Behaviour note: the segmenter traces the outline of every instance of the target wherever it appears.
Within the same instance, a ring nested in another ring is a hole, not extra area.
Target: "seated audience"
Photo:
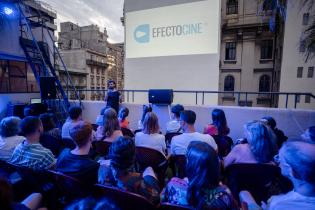
[[[143,105],[143,111],[142,115],[141,120],[138,121],[138,129],[141,130],[143,129],[143,122],[145,117],[148,112],[152,112],[152,108],[151,105]]]
[[[267,123],[267,125],[271,128],[274,133],[276,137],[276,140],[278,148],[281,148],[282,144],[288,139],[288,137],[284,135],[284,132],[276,127],[276,122],[273,117],[268,116],[267,117],[263,117],[262,120],[262,121]]]
[[[115,110],[111,108],[107,108],[104,113],[103,126],[99,126],[97,129],[96,134],[96,140],[101,140],[109,142],[112,142],[120,136],[123,136],[119,125],[119,121],[117,117],[117,114]]]
[[[82,121],[74,125],[70,130],[70,135],[77,147],[73,150],[68,149],[64,149],[57,159],[56,170],[85,182],[93,183],[97,183],[97,177],[99,166],[97,162],[91,159],[88,155],[91,147],[92,137],[92,124]]]
[[[104,117],[104,113],[107,108],[108,108],[110,107],[106,107],[102,109],[101,108],[100,115],[97,116],[96,120],[95,124],[96,122],[96,125],[101,126],[103,126],[104,122],[103,121]]]
[[[44,133],[44,134],[49,135],[55,138],[56,139],[61,139],[61,130],[57,127],[54,119],[54,115],[50,113],[44,113],[46,114],[41,114],[39,117],[43,125]]]
[[[100,199],[96,199],[92,197],[88,197],[78,201],[74,201],[72,204],[65,208],[67,210],[119,210],[119,209],[114,202],[108,199],[104,198]]]
[[[169,133],[181,133],[183,132],[181,127],[180,124],[180,114],[183,110],[184,112],[184,107],[182,105],[178,104],[171,108],[171,118],[172,120],[167,123],[166,128],[166,132]]]
[[[224,166],[226,167],[234,163],[272,163],[273,159],[277,152],[277,147],[274,134],[270,128],[262,122],[258,121],[254,121],[248,123],[244,126],[247,143],[243,144],[239,144],[234,147],[224,160]]]
[[[188,175],[186,179],[173,178],[167,185],[161,194],[162,202],[168,202],[180,205],[190,205],[197,209],[216,209],[225,210],[238,209],[235,201],[229,189],[225,186],[220,184],[220,164],[218,156],[214,149],[206,143],[202,142],[194,141],[189,144],[187,154],[186,174]]]
[[[142,174],[136,173],[131,170],[133,168],[135,161],[135,146],[134,141],[130,138],[124,137],[120,137],[115,141],[113,142],[109,150],[110,165],[101,165],[99,173],[99,182],[102,184],[107,184],[118,187],[125,190],[135,193],[139,194],[145,197],[154,204],[158,204],[160,200],[159,191],[158,181],[156,177],[152,168],[148,167]]]
[[[126,107],[122,107],[119,112],[119,114],[118,118],[120,123],[120,127],[125,128],[129,128],[129,122],[127,118],[129,114],[129,109]]]
[[[69,108],[69,117],[62,127],[62,138],[66,138],[70,139],[71,137],[69,133],[70,128],[77,123],[81,121],[82,121],[82,111],[81,107],[77,106],[74,106]]]
[[[43,132],[43,127],[41,122],[39,118],[30,116],[25,118],[21,121],[20,126],[22,132],[26,139],[21,142],[15,149],[12,155],[10,162],[15,165],[27,167],[36,170],[49,169],[55,166],[56,161],[53,154],[50,150],[45,148],[39,143],[40,137]]]
[[[224,111],[220,109],[214,109],[212,112],[212,124],[208,124],[206,128],[205,126],[204,133],[213,136],[219,135],[220,136],[226,136],[229,134],[230,130],[228,126],[227,127],[227,123]]]
[[[281,171],[282,175],[290,179],[293,184],[294,189],[286,194],[282,195],[277,195],[273,196],[268,200],[267,204],[263,205],[263,208],[256,204],[250,193],[246,191],[242,191],[240,194],[240,199],[248,204],[249,210],[256,210],[260,209],[271,210],[294,210],[309,209],[307,210],[315,209],[315,145],[307,142],[297,141],[289,141],[284,143],[279,153],[279,159]]]
[[[165,136],[159,133],[160,127],[159,128],[158,118],[155,113],[151,112],[150,112],[146,114],[143,124],[143,128],[141,132],[137,132],[135,136],[135,145],[138,146],[150,148],[158,151],[165,155],[166,151],[166,149]]]
[[[16,146],[22,142],[25,138],[26,137],[20,136],[18,135],[20,130],[19,128],[20,118],[16,117],[8,117],[2,119],[0,125],[0,160],[6,161],[6,162],[10,160],[13,152]]]
[[[193,141],[201,141],[206,143],[213,147],[214,151],[218,149],[214,139],[209,135],[207,134],[202,134],[197,132],[194,126],[196,119],[196,113],[190,110],[186,110],[181,112],[180,117],[181,128],[183,129],[184,133],[180,135],[176,136],[173,137],[171,141],[171,154],[176,155],[182,155],[186,154],[188,145]]]
[[[0,209],[3,210],[36,210],[40,207],[42,199],[42,195],[39,193],[34,193],[30,195],[20,203],[17,203],[13,201],[14,196],[12,188],[10,184],[7,179],[1,178],[0,179]]]
[[[307,141],[311,143],[315,143],[315,126],[312,126],[308,128],[301,136],[304,141]]]

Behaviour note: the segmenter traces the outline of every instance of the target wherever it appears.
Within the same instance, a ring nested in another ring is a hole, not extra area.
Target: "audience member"
[[[280,150],[279,155],[280,166],[282,175],[283,175],[290,179],[293,184],[294,189],[286,194],[273,196],[268,200],[268,203],[261,208],[255,202],[248,192],[244,191],[240,192],[240,198],[248,204],[250,210],[253,209],[279,210],[288,209],[292,210],[309,209],[315,209],[315,145],[307,142],[297,141],[289,141],[285,142]]]
[[[30,116],[23,119],[20,124],[21,130],[26,139],[19,144],[15,149],[12,155],[10,162],[15,165],[27,167],[35,170],[48,169],[53,168],[56,162],[52,153],[50,150],[45,148],[39,143],[40,137],[43,132],[43,127],[41,122],[39,118]]]
[[[275,119],[269,116],[267,116],[262,118],[262,121],[266,122],[269,127],[271,128],[274,133],[276,137],[276,140],[278,148],[281,148],[282,144],[288,139],[288,137],[284,135],[284,132],[276,127],[277,125]]]
[[[99,126],[97,129],[96,134],[96,140],[101,140],[109,142],[113,142],[116,138],[123,135],[120,128],[119,121],[117,117],[117,114],[115,110],[111,108],[107,108],[104,113],[103,126]]]
[[[20,136],[18,135],[20,130],[19,128],[20,118],[16,117],[9,117],[2,119],[0,125],[0,160],[6,161],[6,162],[10,160],[13,152],[16,146],[22,142],[25,138],[26,137]]]
[[[181,133],[183,132],[181,127],[180,124],[180,114],[183,110],[184,112],[184,107],[182,105],[178,104],[177,104],[171,108],[171,121],[168,122],[166,126],[166,132],[169,133]]]
[[[273,158],[277,151],[277,147],[274,134],[270,128],[262,122],[258,121],[253,121],[248,123],[244,126],[247,143],[243,144],[239,144],[234,147],[224,160],[224,166],[226,167],[234,163],[272,163]]]
[[[225,136],[229,134],[230,130],[227,124],[227,123],[224,111],[220,109],[214,109],[212,112],[212,124],[208,124],[206,128],[205,126],[204,133],[213,136],[219,135],[220,136]]]
[[[119,209],[114,202],[106,198],[98,199],[91,197],[86,197],[88,198],[83,198],[83,199],[78,201],[74,201],[71,205],[66,208],[66,210],[119,210]]]
[[[5,179],[0,177],[0,209],[3,210],[37,210],[40,206],[42,199],[42,195],[39,193],[34,193],[30,195],[20,203],[17,203],[13,201],[13,191],[11,186],[9,182]]]
[[[113,142],[109,150],[110,166],[103,165],[100,167],[99,176],[99,182],[103,184],[107,184],[115,186],[131,192],[139,194],[145,197],[154,204],[158,204],[160,199],[158,181],[151,167],[147,168],[142,174],[131,172],[135,162],[135,146],[134,141],[130,138],[124,137],[120,137],[115,141]]]
[[[95,121],[96,125],[101,126],[103,126],[104,122],[103,123],[104,117],[104,113],[107,108],[111,108],[109,107],[104,107],[106,108],[102,108],[99,115],[97,116],[96,121],[96,123]]]
[[[69,108],[69,117],[62,127],[62,138],[71,138],[69,131],[71,127],[75,125],[77,123],[81,121],[82,121],[82,111],[81,107],[77,106],[74,106]]]
[[[46,135],[49,135],[57,139],[61,139],[61,130],[57,127],[54,119],[54,115],[50,113],[44,113],[46,114],[41,114],[39,117],[42,122],[43,126],[44,132]]]
[[[143,129],[143,122],[145,117],[148,112],[152,112],[152,108],[151,105],[143,105],[143,110],[141,120],[138,121],[138,129],[141,130]]]
[[[77,147],[73,150],[68,149],[64,149],[57,159],[56,170],[76,178],[82,181],[92,183],[97,183],[97,177],[99,166],[97,162],[92,160],[88,155],[91,147],[92,137],[92,124],[82,121],[74,125],[70,130],[70,135]]]
[[[171,154],[176,155],[182,155],[186,154],[189,143],[193,141],[200,141],[205,142],[211,146],[212,146],[214,150],[218,149],[214,139],[209,135],[207,134],[203,134],[196,132],[196,130],[194,126],[196,119],[196,113],[190,110],[186,110],[181,112],[180,116],[180,120],[181,128],[183,129],[184,133],[180,135],[176,136],[173,137],[171,141]]]
[[[135,142],[136,146],[140,146],[150,148],[158,151],[165,155],[166,151],[166,149],[165,136],[159,133],[160,129],[158,121],[158,118],[155,113],[151,112],[150,112],[146,114],[143,124],[143,127],[142,132],[137,132],[135,136]]]
[[[119,112],[119,114],[118,118],[120,123],[120,127],[125,128],[129,128],[129,122],[127,118],[129,114],[129,109],[126,107],[122,107]]]
[[[227,187],[220,184],[220,164],[218,156],[215,150],[205,142],[194,141],[189,144],[187,154],[186,174],[188,175],[186,179],[172,178],[162,193],[162,201],[180,205],[190,205],[197,209],[216,209],[225,210],[238,209],[235,201],[231,193]]]
[[[307,141],[311,143],[315,143],[315,126],[312,126],[308,128],[301,136],[304,141]]]

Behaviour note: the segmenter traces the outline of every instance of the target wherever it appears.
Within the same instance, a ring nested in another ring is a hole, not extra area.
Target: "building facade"
[[[269,27],[269,16],[256,15],[260,13],[260,5],[258,0],[222,0],[221,8],[221,46],[219,87],[220,91],[268,92],[273,91],[278,91],[276,85],[272,85],[280,79],[275,76],[276,38],[274,33],[270,32]],[[241,94],[241,95],[229,93],[219,94],[219,105],[235,105],[239,104],[245,106],[261,106],[263,107],[276,106],[275,100],[269,94],[257,94],[249,95]],[[282,44],[278,42],[277,45]]]

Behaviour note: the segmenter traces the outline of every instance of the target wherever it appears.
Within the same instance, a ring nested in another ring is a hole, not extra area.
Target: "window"
[[[227,0],[226,13],[227,15],[234,14],[238,14],[238,0]]]
[[[300,95],[296,95],[296,102],[299,103],[300,103],[300,97],[301,99]]]
[[[259,92],[270,92],[270,76],[266,75],[264,75],[260,77],[259,84]]]
[[[95,68],[91,67],[91,74],[94,74],[94,69]]]
[[[306,48],[306,43],[303,39],[303,41],[300,41],[300,45],[299,50],[301,52],[305,52]]]
[[[306,95],[305,98],[305,103],[310,103],[311,101],[311,99],[309,95]]]
[[[302,24],[304,25],[308,25],[309,19],[309,13],[304,13],[303,16],[303,20]]]
[[[97,83],[97,85],[100,85],[100,77],[96,77]]]
[[[261,59],[272,59],[273,53],[273,40],[263,40],[261,44]]]
[[[309,78],[313,78],[314,72],[314,67],[309,67],[308,69],[308,73],[307,77]]]
[[[224,91],[234,91],[235,81],[234,77],[230,75],[229,75],[225,77],[224,84]]]
[[[298,67],[297,70],[297,78],[302,78],[303,74],[303,67]]]
[[[105,78],[102,78],[102,85],[105,85]]]
[[[226,45],[225,60],[236,60],[236,42],[227,42]]]
[[[94,85],[94,76],[89,77],[91,78],[91,85]]]
[[[100,70],[101,69],[97,68],[97,74],[100,74]]]

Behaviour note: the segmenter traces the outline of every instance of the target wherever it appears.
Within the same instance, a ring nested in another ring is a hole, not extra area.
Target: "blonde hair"
[[[103,124],[103,134],[105,137],[109,137],[113,134],[115,130],[120,130],[119,120],[118,119],[117,114],[115,110],[111,108],[107,108],[104,113]]]
[[[151,134],[158,133],[160,129],[158,121],[158,118],[156,114],[152,112],[148,112],[145,116],[143,123],[143,133],[147,134]]]

